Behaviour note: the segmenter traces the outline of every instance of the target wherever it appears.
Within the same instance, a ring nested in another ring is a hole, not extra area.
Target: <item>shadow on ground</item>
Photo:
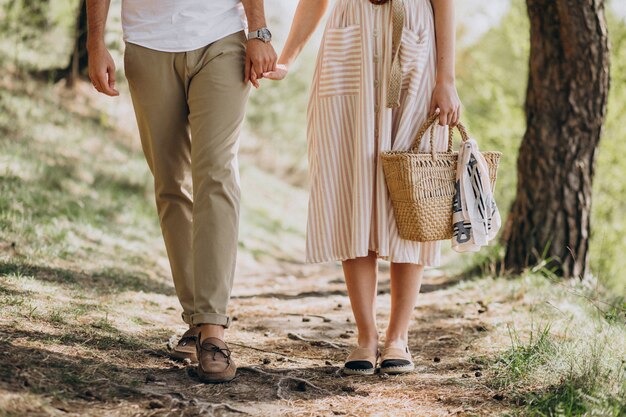
[[[318,297],[322,298],[334,296],[348,296],[347,290],[331,290],[327,291],[308,291],[292,294],[279,293],[275,292],[234,296],[231,298],[236,299],[269,298],[273,298],[281,300],[290,300],[314,297]],[[446,289],[454,286],[465,279],[461,276],[454,277],[456,278],[446,280],[442,282],[434,284],[424,283],[421,287],[420,294],[424,294]],[[390,284],[389,280],[379,281],[378,290],[378,295],[389,294],[390,292]],[[330,284],[343,283],[343,279],[329,281]]]
[[[19,321],[0,326],[0,392],[26,400],[37,397],[36,408],[25,414],[23,404],[7,402],[18,415],[51,415],[64,411],[69,415],[92,416],[217,416],[244,415],[263,416],[300,415],[312,406],[317,410],[332,410],[335,405],[339,413],[351,415],[358,404],[373,404],[383,411],[396,396],[404,400],[403,410],[415,406],[425,410],[424,415],[440,415],[448,410],[472,411],[479,415],[484,407],[493,407],[492,394],[477,375],[482,369],[470,360],[474,342],[488,336],[489,331],[471,298],[459,299],[452,288],[458,280],[431,280],[424,286],[430,301],[417,307],[415,321],[409,336],[409,345],[416,359],[417,373],[393,378],[385,375],[358,378],[342,376],[339,369],[356,340],[346,291],[325,291],[324,280],[312,275],[307,285],[313,290],[293,295],[260,291],[258,297],[242,297],[233,299],[233,308],[238,311],[238,320],[228,336],[240,369],[233,383],[207,386],[198,380],[194,367],[171,361],[165,349],[170,330],[155,327],[156,322],[146,323],[140,332],[120,330],[109,323],[43,324],[35,320],[22,327]],[[145,277],[136,277],[130,282],[105,283],[102,276],[51,268],[0,263],[0,274],[31,276],[36,279],[71,286],[93,286],[92,291],[113,293],[127,289],[170,295],[172,290]],[[388,290],[388,280],[381,282],[381,294]],[[0,294],[16,290],[0,287]],[[52,412],[40,407],[54,407]]]
[[[146,274],[135,273],[131,274],[124,270],[108,269],[92,273],[23,263],[0,262],[0,276],[7,275],[30,277],[40,281],[70,286],[92,291],[100,295],[104,295],[126,291],[140,291],[171,296],[176,294],[172,285],[157,281]]]
[[[63,345],[60,350],[56,336],[48,333],[0,328],[0,387],[6,392],[18,394],[28,393],[48,398],[53,408],[68,412],[89,415],[99,408],[108,409],[119,407],[117,411],[106,415],[124,415],[129,403],[135,405],[134,415],[151,415],[157,410],[180,410],[180,416],[200,416],[208,412],[235,413],[240,409],[247,414],[253,414],[254,404],[262,401],[266,406],[274,402],[297,399],[304,400],[329,396],[359,396],[359,392],[348,388],[340,382],[328,384],[338,379],[336,366],[272,369],[251,366],[242,368],[233,382],[225,385],[208,385],[199,383],[194,368],[168,360],[165,352],[146,349],[139,339],[123,333],[118,340],[105,340],[85,334],[77,334],[62,340]],[[89,353],[85,356],[76,353],[73,347],[104,349],[104,355]],[[315,381],[326,380],[324,386],[318,386]],[[54,350],[49,349],[55,340]],[[145,410],[138,413],[137,408]]]

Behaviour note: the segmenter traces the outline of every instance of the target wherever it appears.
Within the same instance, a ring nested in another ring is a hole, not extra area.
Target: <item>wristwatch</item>
[[[268,28],[261,28],[255,31],[250,31],[248,34],[248,40],[257,39],[258,39],[266,43],[270,42],[272,39],[272,35]]]

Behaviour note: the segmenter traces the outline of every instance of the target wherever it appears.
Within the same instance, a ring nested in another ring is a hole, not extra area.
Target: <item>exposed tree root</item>
[[[298,334],[294,333],[288,333],[288,338],[293,340],[297,340],[309,343],[313,346],[324,347],[328,347],[336,349],[345,350],[348,346],[344,344],[340,344],[325,340],[312,339],[306,338]]]
[[[332,395],[332,392],[316,385],[309,381],[305,379],[288,375],[286,376],[277,375],[273,373],[265,371],[256,367],[251,366],[247,367],[240,367],[239,370],[245,370],[262,375],[267,376],[274,378],[280,378],[276,384],[277,388],[276,394],[279,399],[284,400],[288,400],[282,393],[284,388],[282,383],[290,381],[298,383],[302,388],[299,390],[304,391],[306,386],[310,387],[323,393],[328,395]]]

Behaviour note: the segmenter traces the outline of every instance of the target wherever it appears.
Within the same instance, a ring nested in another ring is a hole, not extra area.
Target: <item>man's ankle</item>
[[[201,342],[206,339],[211,337],[221,339],[219,340],[224,340],[224,336],[225,330],[224,326],[220,325],[210,324],[199,324],[198,327],[200,331],[201,337]]]

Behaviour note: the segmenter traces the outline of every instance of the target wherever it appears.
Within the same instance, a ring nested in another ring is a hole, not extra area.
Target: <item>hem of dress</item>
[[[440,267],[442,263],[438,259],[431,262],[426,262],[422,259],[415,260],[411,259],[398,259],[388,255],[381,255],[379,251],[370,249],[365,255],[357,254],[353,256],[348,256],[342,255],[319,258],[312,258],[306,257],[305,262],[307,264],[315,264],[335,262],[342,262],[368,256],[368,252],[375,252],[378,259],[395,263],[404,263],[420,265],[431,268]]]

